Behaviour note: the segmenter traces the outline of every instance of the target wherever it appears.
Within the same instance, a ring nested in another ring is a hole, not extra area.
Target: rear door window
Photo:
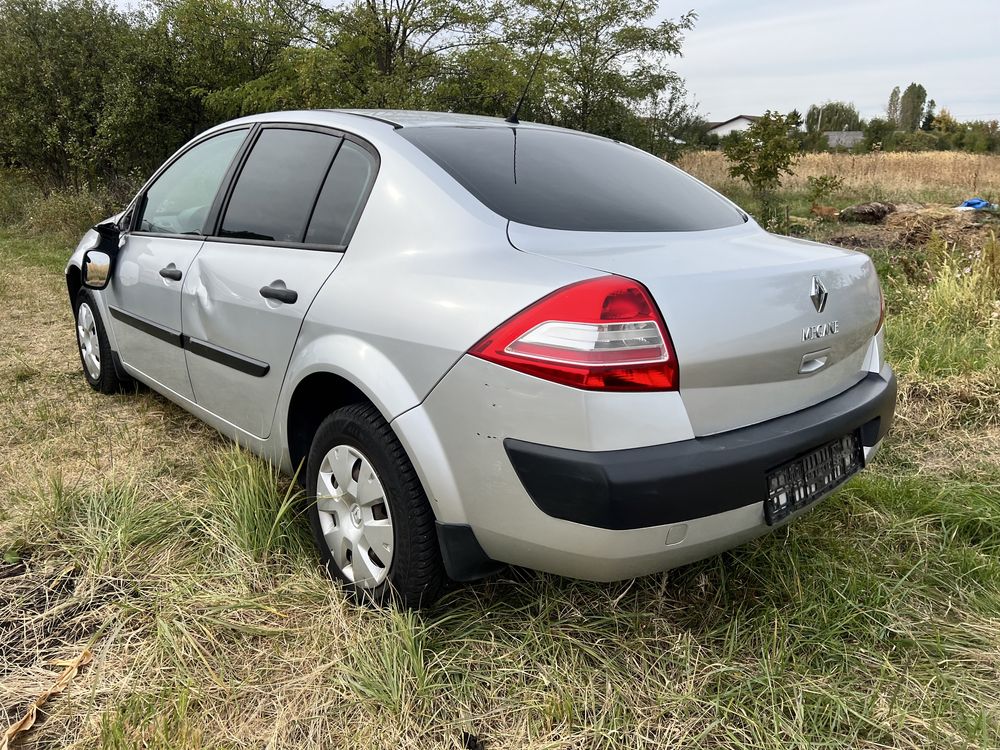
[[[336,157],[319,195],[305,238],[306,243],[336,246],[346,246],[360,214],[376,171],[375,159],[364,148],[345,140]]]
[[[431,158],[492,211],[516,223],[562,230],[621,232],[670,232],[707,230],[743,224],[746,219],[740,211],[703,184],[659,158],[617,142],[588,135],[552,129],[506,127],[432,126],[406,128],[396,131]]]
[[[294,243],[302,243],[318,194],[342,139],[338,136],[305,130],[274,128],[265,128],[261,133],[242,169],[234,187],[220,229],[221,237]]]

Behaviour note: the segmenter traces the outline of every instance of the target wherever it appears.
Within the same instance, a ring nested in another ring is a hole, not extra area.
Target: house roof
[[[739,119],[746,119],[753,123],[761,117],[752,115],[741,114],[724,121],[714,122],[709,122],[708,125],[709,129],[714,129],[733,122]]]

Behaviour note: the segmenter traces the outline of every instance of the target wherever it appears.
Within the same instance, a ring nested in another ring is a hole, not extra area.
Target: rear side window
[[[306,243],[339,246],[345,246],[362,209],[376,170],[373,157],[364,149],[349,141],[345,140],[335,159],[318,198],[305,238]]]
[[[299,243],[303,241],[316,198],[342,139],[338,136],[303,130],[268,128],[262,131],[241,171],[234,188],[219,233],[224,237]]]
[[[513,222],[560,230],[624,232],[667,232],[708,230],[743,224],[745,215],[699,182],[657,157],[619,143],[582,134],[529,128],[437,126],[406,128],[397,131],[445,170],[490,209]]]

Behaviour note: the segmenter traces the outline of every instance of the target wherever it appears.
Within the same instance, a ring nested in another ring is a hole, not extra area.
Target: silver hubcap
[[[100,346],[95,317],[88,303],[83,303],[78,307],[77,318],[77,325],[78,341],[84,365],[91,378],[95,380],[99,378],[101,373]]]
[[[325,541],[335,563],[348,580],[364,588],[374,588],[385,581],[391,565],[394,547],[392,521],[382,484],[368,460],[356,447],[339,444],[326,454],[319,469],[317,485],[317,507]]]

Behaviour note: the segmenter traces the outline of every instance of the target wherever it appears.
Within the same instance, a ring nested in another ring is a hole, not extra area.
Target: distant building
[[[745,115],[738,115],[728,120],[720,122],[709,122],[707,134],[723,137],[733,132],[746,130],[752,124],[759,119],[759,116]]]
[[[846,130],[842,131],[827,131],[823,133],[827,140],[829,148],[852,148],[864,140],[864,131],[857,131]]]

